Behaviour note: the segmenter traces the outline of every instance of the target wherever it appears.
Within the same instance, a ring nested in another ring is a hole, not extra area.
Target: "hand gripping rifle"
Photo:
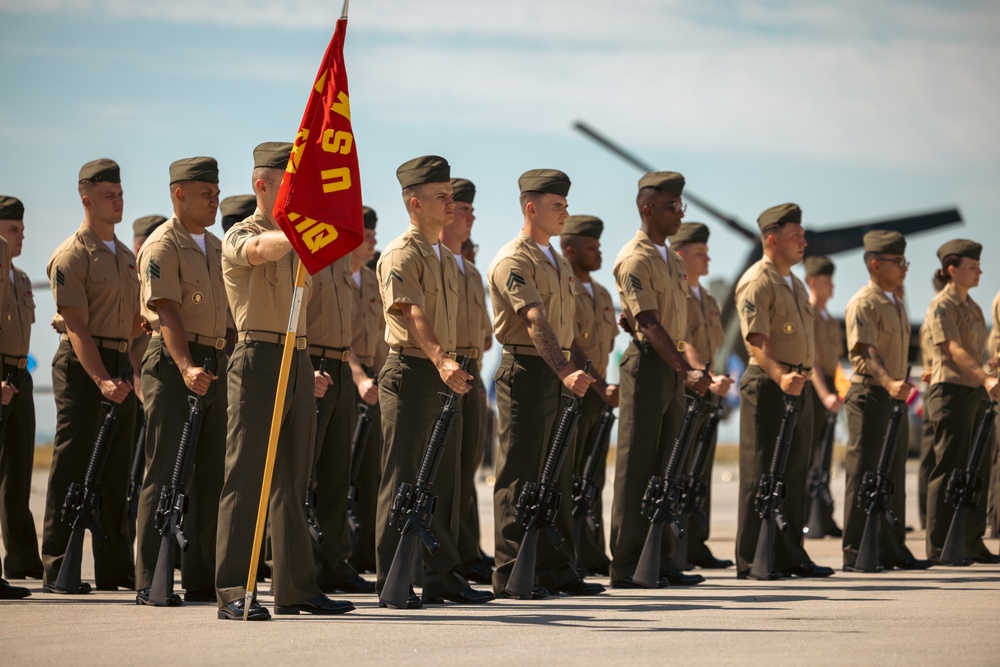
[[[440,547],[429,528],[436,506],[437,497],[429,491],[438,471],[453,418],[460,408],[458,396],[453,392],[440,392],[442,406],[437,416],[414,484],[401,482],[389,513],[388,521],[390,526],[398,528],[401,536],[380,595],[380,601],[388,607],[399,609],[405,608],[410,594],[414,558],[417,552],[417,539],[421,540],[432,555]],[[463,371],[467,370],[469,358],[464,356],[461,365]]]
[[[784,411],[769,470],[761,476],[755,498],[756,510],[761,519],[761,524],[754,558],[749,576],[756,579],[772,579],[780,577],[773,566],[774,556],[775,528],[782,533],[787,530],[787,521],[783,513],[783,504],[786,493],[784,476],[792,440],[799,412],[796,406],[799,397],[783,394]],[[800,363],[797,372],[802,373],[802,367]]]
[[[101,405],[105,415],[91,453],[83,483],[70,483],[61,510],[61,519],[70,526],[71,532],[55,584],[57,589],[75,594],[80,591],[83,541],[85,531],[89,529],[99,545],[107,539],[98,522],[103,496],[97,489],[105,466],[118,421],[119,404],[105,401]]]
[[[595,535],[602,529],[601,517],[596,515],[593,510],[594,504],[601,490],[595,482],[596,471],[601,461],[606,458],[610,440],[611,430],[616,419],[613,406],[605,405],[602,409],[597,429],[581,474],[575,475],[573,480],[572,505],[574,544],[579,546],[579,537],[582,533],[584,525]]]
[[[135,533],[135,522],[137,518],[138,505],[144,473],[145,455],[145,443],[147,431],[147,423],[144,410],[139,410],[142,420],[131,463],[127,498],[129,523],[133,537]]]
[[[649,588],[655,588],[659,586],[662,544],[664,524],[668,523],[678,540],[684,537],[685,531],[679,517],[679,508],[683,487],[679,470],[687,455],[693,433],[700,414],[702,398],[685,395],[686,405],[684,417],[662,476],[653,475],[648,481],[641,507],[642,513],[651,523],[632,579],[633,583]]]
[[[867,515],[854,567],[856,571],[867,572],[876,572],[880,570],[879,557],[881,522],[883,517],[892,529],[898,526],[899,519],[891,508],[894,486],[891,475],[896,448],[900,423],[908,411],[906,400],[890,400],[892,408],[886,433],[884,437],[877,468],[874,472],[866,470],[856,493],[856,506],[864,511]],[[907,368],[906,382],[908,382],[911,368]],[[894,546],[896,541],[890,541]]]
[[[976,502],[983,487],[983,481],[979,478],[978,473],[989,439],[997,411],[997,401],[991,401],[978,426],[965,470],[958,468],[952,470],[945,487],[945,502],[954,509],[949,528],[939,559],[943,563],[953,565],[962,565],[965,560],[965,532],[966,516],[969,509],[981,513]]]
[[[186,491],[194,465],[195,456],[203,415],[203,396],[188,395],[189,413],[182,432],[170,485],[162,489],[154,516],[154,526],[161,535],[161,542],[148,599],[154,606],[166,606],[173,592],[174,574],[174,538],[183,552],[187,552],[189,541],[184,531],[184,519],[189,507],[189,496]],[[209,370],[212,359],[206,358],[203,364],[204,369]]]
[[[545,530],[554,547],[558,549],[565,542],[553,524],[561,503],[561,494],[558,490],[558,478],[566,455],[572,444],[580,414],[581,397],[574,396],[562,396],[566,404],[560,416],[553,434],[539,482],[526,481],[520,492],[515,508],[515,519],[526,529],[506,585],[506,592],[523,600],[531,599],[534,586],[539,531]],[[588,359],[583,373],[589,374],[592,365]]]
[[[811,538],[821,538],[825,536],[824,525],[824,517],[828,507],[832,512],[834,501],[829,486],[831,465],[837,415],[827,410],[822,436],[819,460],[810,470],[807,485],[808,492],[811,499],[809,510],[804,532]]]
[[[360,401],[357,405],[357,419],[351,442],[351,456],[349,486],[347,496],[348,501],[347,510],[347,517],[350,530],[354,536],[358,536],[361,526],[361,521],[357,514],[358,486],[358,480],[364,455],[372,425],[372,418],[370,414],[370,405]]]
[[[316,420],[317,424],[312,463],[310,469],[310,478],[306,493],[305,505],[307,528],[312,538],[317,545],[322,544],[325,536],[318,523],[316,513],[318,502],[318,493],[315,488],[315,480],[316,466],[321,450],[325,435],[320,428],[324,412],[321,407],[323,398],[316,398]],[[319,362],[318,371],[321,375],[325,373],[326,358],[322,357]]]
[[[677,552],[677,560],[686,564],[688,551],[687,534],[692,517],[696,518],[701,526],[707,530],[709,523],[709,519],[702,506],[707,496],[709,486],[704,480],[705,474],[712,467],[708,459],[724,409],[724,397],[718,396],[710,405],[709,418],[699,436],[692,461],[687,474],[680,477],[679,482],[682,491],[678,511],[680,520],[685,532],[683,537],[678,537]]]

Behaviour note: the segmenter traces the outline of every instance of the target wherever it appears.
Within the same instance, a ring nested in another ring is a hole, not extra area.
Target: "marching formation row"
[[[28,501],[34,431],[31,377],[25,368],[34,304],[26,274],[3,270],[3,505],[7,577],[42,577],[46,592],[83,595],[93,589],[80,579],[83,535],[92,531],[97,589],[135,589],[137,604],[177,606],[173,570],[178,553],[186,602],[217,602],[219,619],[270,619],[254,597],[256,582],[270,576],[276,614],[341,614],[355,607],[326,593],[376,593],[382,606],[405,609],[446,602],[469,603],[603,593],[586,575],[606,574],[615,588],[654,588],[703,582],[685,569],[733,567],[708,550],[711,469],[718,421],[733,380],[710,369],[724,336],[718,304],[698,281],[709,272],[708,226],[682,222],[684,177],[674,172],[649,172],[637,183],[638,230],[615,259],[614,276],[623,314],[617,322],[612,296],[589,275],[601,267],[601,219],[567,213],[570,178],[558,170],[531,170],[519,177],[522,230],[495,256],[487,272],[493,321],[470,239],[475,188],[438,156],[415,158],[396,170],[410,226],[374,262],[376,214],[365,207],[363,245],[307,280],[303,309],[293,310],[297,256],[271,214],[292,146],[272,141],[254,149],[253,194],[219,201],[217,162],[205,157],[178,160],[169,167],[173,216],[138,219],[134,254],[114,236],[124,208],[119,166],[107,158],[84,164],[78,179],[85,221],[52,255],[47,270],[58,312],[53,324],[62,339],[52,366],[57,422],[40,555]],[[739,578],[826,577],[834,570],[814,564],[802,545],[809,495],[814,499],[812,533],[837,533],[827,486],[835,415],[846,409],[849,428],[843,568],[859,572],[1000,561],[983,544],[987,480],[995,446],[999,294],[986,364],[986,318],[968,293],[979,281],[980,244],[958,239],[940,247],[939,293],[929,306],[924,333],[927,391],[927,557],[917,560],[905,545],[903,480],[907,431],[909,321],[901,296],[908,266],[905,237],[894,231],[871,231],[863,239],[869,282],[848,304],[846,340],[854,377],[843,401],[833,383],[844,338],[824,307],[832,292],[833,262],[821,257],[806,258],[807,287],[791,273],[806,248],[800,207],[783,203],[758,217],[764,256],[739,279],[735,297],[750,364],[740,382],[740,488],[735,570]],[[487,404],[479,364],[494,339],[504,348],[495,377],[499,443],[494,491],[495,561],[481,553],[474,476],[483,455]],[[251,566],[271,420],[287,331],[296,331],[273,470],[264,549]],[[0,197],[0,247],[5,261],[20,255],[25,207],[14,197]],[[615,408],[620,412],[609,545],[603,541],[601,490]],[[604,380],[619,324],[632,338],[620,366],[620,387]],[[30,591],[2,581],[0,598],[25,597]],[[209,232],[221,206],[225,237]],[[358,574],[375,571],[374,585]]]

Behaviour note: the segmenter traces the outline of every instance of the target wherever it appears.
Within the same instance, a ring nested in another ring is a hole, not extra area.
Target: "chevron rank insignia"
[[[745,299],[741,308],[748,313],[752,314],[756,312],[756,308],[754,304],[749,300]]]
[[[521,286],[525,285],[525,279],[514,271],[511,271],[507,280],[506,285],[507,290],[509,291],[513,289],[517,286]]]
[[[942,305],[938,305],[935,310],[935,316],[939,319],[943,319],[946,314],[946,310]]]
[[[55,281],[58,286],[65,286],[65,275],[61,269],[57,267],[55,275]]]
[[[403,283],[404,282],[402,277],[399,273],[394,270],[390,270],[389,274],[385,282],[385,285],[388,286],[393,279],[397,280],[398,282]]]
[[[638,277],[633,274],[629,274],[629,284],[633,292],[639,292],[643,291],[642,281]]]
[[[150,259],[148,265],[147,264],[146,276],[148,280],[159,279],[161,271],[158,262],[154,259]]]

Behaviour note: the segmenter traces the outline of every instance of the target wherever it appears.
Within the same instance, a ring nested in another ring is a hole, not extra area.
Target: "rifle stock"
[[[985,452],[996,415],[997,401],[991,401],[978,425],[965,469],[955,468],[950,475],[946,485],[945,502],[954,509],[950,522],[948,532],[938,561],[944,564],[961,565],[965,564],[965,527],[968,510],[980,511],[977,502],[983,487],[983,482],[977,474]]]
[[[686,458],[693,432],[700,414],[701,398],[685,394],[686,406],[684,417],[662,476],[654,476],[648,481],[642,504],[642,513],[651,521],[635,572],[632,576],[633,583],[650,588],[659,587],[663,526],[667,522],[677,538],[683,539],[685,531],[679,517],[679,507],[683,491],[678,470]]]
[[[693,459],[686,475],[681,476],[679,483],[682,491],[678,514],[685,534],[677,540],[677,561],[686,564],[688,560],[688,547],[689,527],[693,516],[704,529],[709,529],[709,519],[702,506],[706,499],[708,491],[708,485],[704,480],[706,473],[711,467],[711,463],[708,459],[723,412],[725,397],[719,396],[711,404],[709,418],[699,436]]]
[[[401,609],[406,607],[411,587],[413,564],[417,553],[416,540],[420,539],[431,554],[436,552],[439,545],[429,528],[436,506],[437,498],[430,490],[439,468],[454,415],[459,409],[457,405],[458,397],[454,392],[440,393],[442,406],[435,420],[420,466],[415,484],[401,482],[388,517],[388,524],[400,530],[401,537],[379,596],[380,601],[388,607]],[[466,371],[469,361],[468,357],[463,357],[462,369]]]
[[[104,496],[96,490],[100,482],[110,446],[118,420],[117,414],[118,403],[102,402],[105,415],[89,460],[83,483],[79,484],[75,482],[70,484],[61,511],[61,519],[70,525],[71,532],[63,559],[55,583],[57,589],[71,593],[78,593],[80,588],[83,540],[85,530],[90,530],[98,544],[103,544],[106,538],[97,521]]]
[[[522,600],[531,599],[534,586],[538,539],[538,532],[544,529],[555,548],[560,548],[564,540],[553,524],[561,503],[561,493],[557,490],[559,476],[567,451],[571,444],[580,415],[581,398],[574,396],[562,396],[566,403],[551,439],[545,463],[538,483],[526,481],[515,505],[515,518],[525,529],[512,570],[505,587],[506,592]],[[591,362],[587,360],[584,372],[590,374]]]
[[[595,481],[596,472],[601,461],[606,458],[610,440],[611,430],[615,421],[614,408],[606,404],[602,409],[600,420],[590,449],[581,474],[575,475],[573,480],[572,507],[574,544],[579,552],[579,539],[583,532],[584,526],[595,536],[602,528],[601,518],[593,511],[600,489]]]
[[[181,436],[170,485],[162,489],[157,509],[154,515],[154,524],[161,535],[161,543],[148,597],[149,602],[156,606],[167,606],[173,593],[174,573],[174,540],[184,553],[189,547],[189,541],[184,530],[184,519],[189,507],[189,497],[186,490],[193,468],[203,414],[202,408],[203,397],[195,395],[188,395],[189,411]],[[202,367],[208,370],[211,363],[211,359],[205,359]]]
[[[798,397],[783,394],[784,411],[769,470],[761,476],[755,499],[756,508],[761,520],[761,525],[754,557],[749,576],[756,579],[773,579],[781,576],[774,568],[774,544],[776,535],[775,531],[784,532],[787,528],[787,522],[783,513],[783,503],[786,492],[784,477],[791,441],[797,421],[798,411],[796,405]],[[802,373],[800,364],[798,372]]]
[[[891,476],[896,449],[900,424],[907,411],[906,401],[893,399],[890,402],[892,407],[888,425],[883,440],[876,471],[865,471],[856,494],[856,506],[867,514],[854,566],[855,571],[866,572],[876,572],[881,570],[879,548],[885,541],[880,539],[881,524],[884,519],[892,529],[899,525],[899,519],[891,509],[891,504],[894,493],[894,483]],[[908,367],[906,377],[908,383],[911,371]]]

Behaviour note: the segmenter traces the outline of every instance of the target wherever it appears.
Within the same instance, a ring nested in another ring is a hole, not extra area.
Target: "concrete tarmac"
[[[611,665],[827,665],[1000,665],[1000,566],[988,565],[866,575],[843,573],[840,540],[806,540],[806,547],[815,562],[837,568],[837,574],[826,580],[791,579],[774,582],[739,581],[733,570],[701,571],[708,581],[695,587],[652,591],[616,590],[591,598],[556,596],[543,601],[496,601],[476,608],[449,604],[410,611],[379,609],[375,596],[335,596],[352,600],[358,610],[340,617],[281,616],[263,624],[217,621],[214,603],[164,609],[135,606],[133,592],[96,592],[82,597],[45,594],[39,581],[13,581],[32,590],[31,598],[0,603],[0,665],[204,664],[253,665],[337,663],[351,665]],[[737,471],[732,464],[716,466],[711,546],[718,557],[734,557]],[[491,488],[479,487],[485,550],[492,551]],[[32,508],[40,522],[48,470],[34,470]],[[911,463],[907,475],[909,524],[916,525],[916,467]],[[924,532],[918,529],[907,540],[916,557],[924,556]],[[832,490],[842,514],[844,473],[836,471]],[[92,581],[93,568],[88,546],[84,559],[84,578]],[[262,594],[261,603],[271,606],[271,597]],[[997,540],[986,543],[996,552]]]

